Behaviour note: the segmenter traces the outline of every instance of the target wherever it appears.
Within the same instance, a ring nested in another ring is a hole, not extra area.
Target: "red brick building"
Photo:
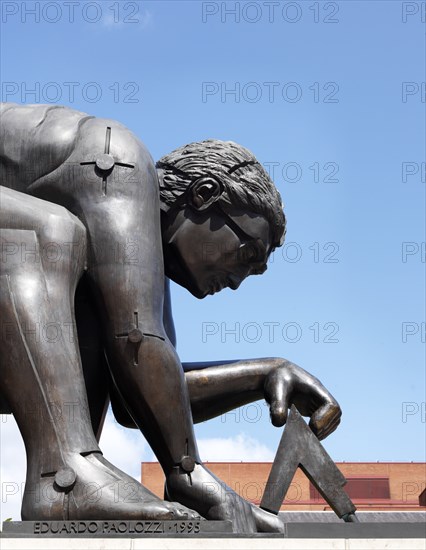
[[[426,483],[426,463],[359,462],[355,463],[342,462],[337,465],[347,480],[346,491],[359,511],[426,511],[425,493]],[[260,503],[272,463],[256,462],[209,462],[207,467],[229,486],[246,499],[256,504]],[[308,510],[306,511],[331,510],[299,468],[295,475],[281,510],[292,511]],[[164,477],[158,462],[142,462],[142,484],[162,498],[164,486]]]

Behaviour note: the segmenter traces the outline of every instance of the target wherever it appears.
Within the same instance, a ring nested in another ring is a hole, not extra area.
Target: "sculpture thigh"
[[[0,221],[2,250],[0,285],[0,302],[2,322],[2,332],[0,360],[0,388],[11,408],[26,444],[28,468],[26,482],[57,471],[66,464],[67,455],[71,453],[87,453],[100,451],[91,427],[86,392],[79,355],[74,317],[74,294],[77,283],[84,269],[86,253],[86,231],[81,222],[64,208],[0,186],[0,198],[2,206]]]
[[[102,343],[100,321],[97,314],[93,298],[89,289],[87,280],[83,275],[78,284],[75,294],[75,322],[77,330],[80,356],[82,364],[92,426],[94,433],[99,442],[109,401],[109,392],[112,388],[111,380]],[[34,207],[30,214],[30,219],[27,215],[22,218],[22,195],[18,192],[19,204],[10,204],[3,192],[10,193],[3,188],[2,200],[2,209],[3,215],[1,219],[2,235],[6,237],[6,229],[10,240],[2,243],[1,275],[5,275],[5,268],[11,262],[11,258],[18,254],[22,262],[26,263],[28,268],[35,257],[31,252],[31,246],[25,244],[25,239],[16,250],[17,240],[21,241],[25,234],[22,230],[9,228],[11,216],[23,222],[25,227],[36,227],[40,220],[37,221],[37,199],[31,199],[29,203]],[[57,243],[51,242],[44,242],[38,252],[39,260],[48,260],[47,267],[51,263],[56,263],[63,251],[59,249]],[[52,343],[58,339],[58,330],[53,324],[46,327],[39,327],[38,334],[38,339],[43,337]],[[8,414],[12,413],[9,403],[7,402],[0,386],[0,413]],[[65,338],[74,340],[72,330],[74,321],[65,326]],[[3,337],[6,337],[8,330],[7,322],[3,327]],[[32,240],[33,236],[27,232],[26,238]],[[25,200],[28,201],[28,195]]]

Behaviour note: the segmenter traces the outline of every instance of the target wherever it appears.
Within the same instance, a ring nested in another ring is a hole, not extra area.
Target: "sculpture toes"
[[[178,502],[171,502],[172,510],[174,517],[173,519],[190,520],[199,520],[203,519],[197,512],[188,508],[184,507]]]

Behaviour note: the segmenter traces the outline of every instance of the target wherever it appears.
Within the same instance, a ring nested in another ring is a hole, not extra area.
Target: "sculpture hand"
[[[293,403],[302,415],[310,417],[309,426],[320,440],[331,434],[339,425],[342,412],[338,403],[319,380],[301,368],[284,360],[282,364],[270,371],[266,378],[264,386],[264,396],[270,407],[270,413],[272,424],[278,427],[283,426],[287,419],[288,410]]]

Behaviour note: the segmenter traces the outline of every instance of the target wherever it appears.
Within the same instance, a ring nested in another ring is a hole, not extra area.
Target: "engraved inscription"
[[[177,522],[169,521],[164,522],[160,521],[48,521],[33,522],[33,531],[34,535],[105,535],[109,536],[114,535],[136,535],[140,534],[153,535],[160,535],[165,533],[176,534],[197,534],[201,531],[200,521],[181,521]]]

